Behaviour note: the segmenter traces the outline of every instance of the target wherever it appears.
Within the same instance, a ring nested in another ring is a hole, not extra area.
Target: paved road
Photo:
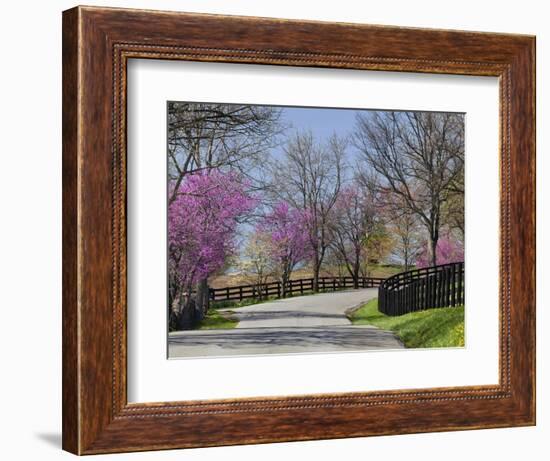
[[[356,307],[377,296],[377,289],[346,290],[344,291],[283,299],[240,308],[219,310],[229,312],[240,321],[235,329],[174,332],[169,335],[169,358],[187,357],[241,355],[283,353],[318,352],[403,348],[402,343],[390,332],[371,326],[353,326],[345,314],[347,310]]]

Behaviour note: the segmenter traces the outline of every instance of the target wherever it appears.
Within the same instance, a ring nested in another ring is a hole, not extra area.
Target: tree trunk
[[[281,297],[284,298],[286,297],[287,291],[287,285],[289,277],[288,276],[283,274],[283,275],[281,278]]]
[[[313,292],[318,294],[319,290],[319,286],[320,266],[319,259],[318,255],[315,255],[313,263]]]
[[[172,293],[171,299],[168,305],[169,331],[177,330],[179,327],[179,319],[182,311],[183,305],[182,307],[183,302],[182,297],[183,290],[179,288]]]
[[[260,300],[264,300],[264,278],[262,273],[259,273],[257,278],[256,280],[256,284],[254,290],[254,297],[255,297]],[[266,280],[265,280],[266,283],[268,281]]]
[[[203,320],[206,315],[208,311],[209,305],[209,291],[208,280],[205,278],[200,281],[197,286],[196,305],[196,320],[199,321]]]
[[[430,251],[431,265],[436,267],[437,263],[437,251],[438,235],[433,235],[431,236],[430,237]]]
[[[360,263],[360,252],[356,251],[352,277],[353,277],[353,281],[354,289],[358,289],[359,287],[359,283]]]
[[[187,330],[192,329],[195,325],[197,320],[196,317],[196,305],[195,301],[191,295],[191,288],[189,287],[186,294],[181,296],[182,300],[181,304],[182,308],[178,317],[177,324],[178,330]]]

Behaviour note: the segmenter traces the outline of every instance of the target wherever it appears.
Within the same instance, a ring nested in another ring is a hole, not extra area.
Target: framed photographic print
[[[535,424],[535,81],[535,38],[527,36],[87,7],[77,7],[63,13],[63,447],[70,452],[84,454],[529,425]]]

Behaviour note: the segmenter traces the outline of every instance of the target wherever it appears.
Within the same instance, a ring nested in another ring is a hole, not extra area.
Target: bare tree
[[[437,264],[436,249],[442,225],[444,206],[455,192],[455,185],[464,168],[464,121],[463,114],[419,112],[396,112],[390,111],[358,114],[356,118],[356,128],[353,138],[353,143],[361,152],[368,165],[380,177],[379,187],[382,192],[394,194],[413,213],[417,216],[427,231],[432,266]]]
[[[238,170],[243,176],[249,176],[254,169],[267,155],[270,149],[275,146],[280,128],[279,122],[280,110],[269,106],[204,103],[170,102],[168,106],[168,173],[172,186],[169,202],[173,201],[181,183],[186,174],[212,168],[220,168]]]
[[[353,280],[354,288],[359,288],[359,280],[362,262],[367,259],[368,245],[369,240],[380,231],[382,224],[375,201],[375,195],[365,188],[360,187],[357,183],[353,184],[342,189],[333,210],[330,226],[333,236],[331,247]]]
[[[464,169],[462,169],[462,173],[458,175],[456,180],[452,183],[451,188],[452,193],[449,198],[444,208],[444,220],[450,231],[458,232],[458,237],[464,242],[465,230],[465,199],[464,176]]]
[[[301,132],[291,137],[284,149],[284,158],[272,166],[272,182],[271,189],[277,197],[286,201],[296,208],[306,211],[308,215],[307,224],[312,255],[313,291],[318,292],[320,271],[325,256],[332,239],[330,227],[331,212],[336,202],[341,187],[343,176],[347,141],[334,135],[324,144],[320,144],[315,141],[312,132]]]
[[[422,249],[425,240],[422,235],[422,227],[418,216],[408,208],[402,197],[396,194],[385,192],[377,194],[377,206],[387,229],[392,240],[391,250],[391,254],[398,259],[403,266],[405,271],[409,270],[415,263]],[[373,189],[380,189],[376,177],[371,176],[363,170],[359,174],[359,179]]]
[[[420,252],[422,247],[422,240],[420,235],[418,218],[407,209],[400,211],[393,209],[388,213],[389,223],[389,227],[394,240],[393,253],[404,266],[404,271],[408,271],[415,263],[416,259]]]

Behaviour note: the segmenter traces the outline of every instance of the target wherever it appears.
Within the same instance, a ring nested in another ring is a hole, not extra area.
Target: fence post
[[[443,305],[443,274],[445,273],[445,269],[444,269],[440,272],[436,272],[437,276],[437,282],[436,286],[437,292],[437,307],[439,307]]]
[[[463,304],[464,303],[463,290],[463,264],[461,263],[458,268],[459,279],[458,282],[458,294],[459,304]]]
[[[452,287],[451,296],[451,304],[453,307],[456,306],[456,268],[457,267],[453,266],[451,272],[451,283]]]

